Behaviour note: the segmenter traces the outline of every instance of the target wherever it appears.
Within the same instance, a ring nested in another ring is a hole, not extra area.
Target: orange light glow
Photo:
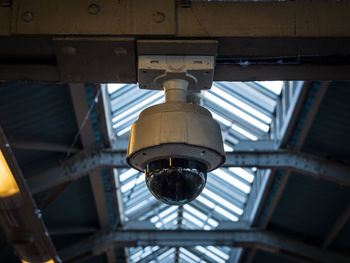
[[[3,154],[0,149],[0,198],[3,197],[8,197],[13,195],[19,192],[19,188],[7,163]]]
[[[49,260],[42,263],[55,263],[53,259],[51,259]],[[22,263],[31,263],[24,260],[22,260]]]

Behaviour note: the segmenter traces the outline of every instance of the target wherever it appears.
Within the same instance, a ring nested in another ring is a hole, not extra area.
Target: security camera
[[[178,73],[170,74],[162,80],[156,79],[162,82],[165,93],[165,103],[152,106],[142,111],[137,121],[132,125],[127,154],[127,161],[130,166],[145,173],[147,187],[153,196],[167,204],[174,205],[182,205],[192,201],[200,194],[205,186],[207,178],[207,172],[214,170],[225,162],[225,155],[220,127],[208,110],[198,105],[186,103],[187,92],[190,85],[197,87],[196,82],[191,83],[188,76]],[[147,84],[152,87],[152,82]],[[146,69],[152,71],[151,67]]]

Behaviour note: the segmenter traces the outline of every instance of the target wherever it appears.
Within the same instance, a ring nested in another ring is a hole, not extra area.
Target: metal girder
[[[274,148],[279,148],[286,145],[286,140],[290,135],[295,124],[295,121],[299,115],[300,110],[307,92],[307,88],[309,84],[307,82],[303,82],[301,86],[297,85],[294,89],[290,99],[289,100],[289,108],[277,107],[276,110],[276,115],[279,117],[276,117],[272,127],[273,132],[276,138],[275,144]],[[251,226],[254,226],[257,216],[260,212],[261,208],[266,196],[269,192],[269,186],[274,177],[274,171],[269,170],[265,171],[259,169],[253,183],[251,192],[249,194],[245,209],[245,213],[243,215],[243,219],[249,221]],[[282,104],[283,97],[279,97],[277,101],[278,104]],[[283,119],[280,117],[282,115]],[[281,94],[284,96],[284,93]]]
[[[350,179],[349,175],[350,171],[350,167],[344,165],[340,163],[330,161],[311,155],[286,151],[273,151],[269,152],[235,152],[231,154],[227,154],[227,158],[224,167],[238,166],[239,167],[250,167],[278,169],[292,169],[295,171],[299,172],[320,178],[332,181],[339,184],[350,185]]]
[[[349,8],[348,3],[342,2],[338,4],[315,3],[311,4],[307,2],[281,2],[277,3],[255,2],[208,2],[193,2],[190,8],[180,8],[178,11],[178,35],[185,37],[201,36],[204,37],[218,37],[237,36],[247,37],[294,36],[306,37],[311,36],[315,37],[328,36],[350,35],[350,31],[345,33],[343,30],[350,30],[350,22],[346,8]]]
[[[339,163],[326,160],[315,156],[287,151],[278,151],[255,152],[245,151],[240,152],[238,151],[226,153],[226,161],[223,167],[250,167],[278,169],[290,169],[323,179],[329,180],[339,184],[350,185],[350,167],[344,165]],[[84,151],[73,157],[64,164],[32,178],[28,179],[28,185],[34,194],[47,189],[69,181],[75,180],[84,175],[98,168],[128,168],[125,158],[126,153],[106,149],[98,151]]]
[[[249,140],[241,140],[236,144],[235,145],[235,151],[257,151],[255,150],[262,151],[271,151],[275,150],[278,146],[274,140],[259,140],[255,141]]]
[[[295,80],[347,80],[350,66],[350,20],[348,16],[350,9],[350,2],[231,2],[227,1],[215,2],[195,2],[186,8],[172,0],[152,0],[148,1],[136,0],[122,1],[102,0],[97,3],[91,3],[85,0],[72,1],[66,0],[53,0],[48,3],[37,0],[16,0],[10,5],[0,7],[0,79],[18,79],[44,81],[100,82],[105,83],[109,81],[133,83],[137,82],[136,57],[141,53],[163,52],[168,55],[184,52],[188,55],[204,55],[208,50],[194,41],[217,41],[217,56],[214,80],[278,80],[282,79]],[[146,47],[138,44],[146,39],[154,42],[148,42]],[[175,42],[164,45],[164,39]]]
[[[77,123],[78,125],[80,134],[79,134],[83,147],[89,149],[94,148],[96,145],[93,127],[89,109],[90,108],[87,99],[85,84],[70,84],[70,91],[74,109]],[[109,215],[105,193],[102,179],[102,175],[100,171],[96,169],[90,171],[89,178],[92,190],[96,208],[99,224],[102,230],[110,229],[111,227]],[[114,249],[106,251],[107,263],[116,263],[116,257]]]
[[[295,150],[299,151],[302,147],[310,128],[317,113],[319,108],[328,88],[329,84],[328,82],[322,82],[311,107],[304,122],[304,124],[301,130],[297,141],[294,147]],[[279,200],[288,181],[291,174],[291,169],[283,174],[283,178],[280,183],[273,200],[265,217],[262,227],[266,228],[271,218]],[[292,131],[287,132],[287,137],[292,136]],[[283,147],[288,140],[287,140],[286,139],[283,145],[282,143]],[[310,88],[310,84],[305,84]],[[292,122],[291,125],[295,125]]]
[[[176,35],[180,37],[225,37],[229,36],[240,37],[281,37],[285,36],[296,37],[323,37],[350,36],[350,21],[348,17],[350,6],[348,2],[322,2],[318,3],[302,2],[281,2],[277,3],[261,2],[193,2],[190,7],[184,8],[179,2],[176,9],[174,0],[153,0],[145,2],[141,0],[116,1],[110,0],[101,0],[96,5],[84,0],[78,0],[73,3],[68,0],[51,0],[50,4],[37,0],[26,1],[22,0],[14,0],[12,6],[2,7],[4,15],[0,20],[7,23],[10,18],[12,22],[7,24],[10,29],[0,31],[5,36],[9,31],[14,35],[26,35],[30,34],[41,35],[45,34],[54,35]]]
[[[134,71],[136,66],[135,57],[134,38],[117,38],[113,37],[103,38],[89,38],[69,37],[57,38],[53,39],[58,66],[60,70],[60,77],[61,81],[66,82],[102,83],[121,82],[137,82],[136,77],[130,77]],[[100,68],[96,71],[96,65]],[[122,59],[123,63],[119,63]]]
[[[307,135],[324,97],[328,88],[329,84],[328,82],[322,82],[307,115],[295,145],[295,150],[299,150],[301,149]],[[298,113],[302,111],[302,106],[307,94],[307,90],[311,88],[313,84],[311,83],[304,83],[303,89],[301,95],[301,99],[298,100],[295,105],[295,109],[293,114],[289,114],[289,119],[283,133],[283,139],[280,146],[285,147],[288,142],[289,142],[293,132],[297,118],[300,118]],[[269,206],[265,215],[263,221],[260,226],[264,229],[267,227],[270,220],[273,214],[288,181],[291,174],[291,169],[284,172],[282,180],[279,183],[271,202],[268,204]],[[256,249],[253,249],[250,254],[248,260],[247,258],[247,263],[252,262],[256,253]],[[255,218],[253,224],[256,224],[257,219],[259,214],[255,212]],[[269,188],[267,188],[265,193],[269,193]],[[261,207],[265,204],[261,202],[262,203],[258,205]],[[273,181],[274,177],[271,177],[271,184]],[[284,115],[280,112],[276,114]]]
[[[12,22],[14,23],[12,30],[12,34],[61,35],[175,35],[175,2],[171,0],[151,0],[146,2],[141,0],[113,1],[114,0],[101,0],[96,3],[84,0],[77,0],[73,3],[68,0],[52,0],[48,5],[39,0],[33,0],[27,1],[19,0],[15,0],[14,5],[16,12],[13,12]]]
[[[109,232],[97,234],[95,237],[74,245],[63,250],[59,253],[63,260],[68,261],[72,258],[76,258],[80,255],[90,253],[95,255],[113,247],[135,247],[140,246],[183,247],[204,246],[254,247],[258,247],[260,249],[279,254],[289,254],[298,258],[307,259],[319,262],[349,262],[349,258],[345,256],[328,251],[281,236],[278,236],[268,232],[263,232],[255,230],[246,230],[222,231],[216,230],[212,231],[194,230],[164,230],[160,231],[156,230],[117,230]]]
[[[56,152],[68,152],[75,153],[79,151],[81,151],[82,150],[76,147],[71,147],[68,145],[64,145],[53,143],[44,142],[36,141],[27,141],[15,140],[11,140],[10,143],[11,148],[29,150],[43,151]]]
[[[71,235],[78,234],[76,235],[87,234],[93,234],[101,230],[99,228],[91,227],[65,227],[63,228],[50,228],[49,231],[50,235]]]
[[[27,181],[30,188],[33,194],[40,192],[66,182],[75,180],[82,176],[86,175],[92,171],[99,168],[123,168],[128,167],[125,158],[125,152],[119,152],[107,151],[103,150],[94,152],[84,151],[73,157],[67,161],[62,165],[45,172],[36,176],[32,178]]]
[[[327,234],[327,235],[322,244],[322,248],[325,249],[331,244],[344,226],[347,223],[350,218],[350,202],[341,214],[334,223]]]

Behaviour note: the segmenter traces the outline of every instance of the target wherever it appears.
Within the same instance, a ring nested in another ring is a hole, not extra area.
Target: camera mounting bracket
[[[140,89],[163,90],[164,86],[163,87],[164,82],[174,79],[181,79],[188,82],[188,90],[196,91],[210,89],[212,84],[214,72],[214,56],[170,56],[162,55],[158,56],[147,55],[138,57],[138,75],[139,87]]]

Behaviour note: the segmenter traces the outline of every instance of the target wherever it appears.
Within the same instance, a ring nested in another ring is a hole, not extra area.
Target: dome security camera
[[[225,162],[225,155],[220,127],[208,110],[198,105],[187,103],[186,99],[189,81],[183,79],[169,79],[162,82],[165,93],[165,103],[152,106],[142,111],[137,121],[132,125],[127,154],[127,161],[130,166],[145,173],[147,187],[156,198],[167,204],[174,205],[182,205],[192,201],[200,194],[205,186],[208,172],[214,170]]]

